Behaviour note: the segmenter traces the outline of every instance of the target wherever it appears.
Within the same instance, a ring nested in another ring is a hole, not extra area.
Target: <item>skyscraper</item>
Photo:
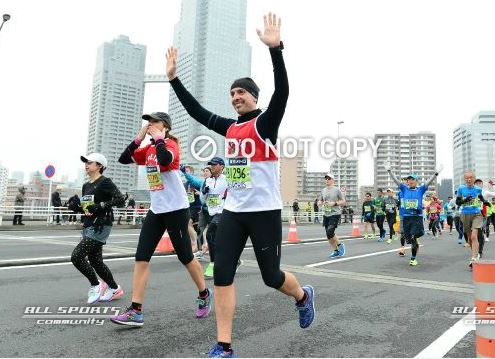
[[[389,161],[393,173],[399,178],[404,177],[412,173],[416,173],[419,177],[421,182],[427,181],[436,172],[436,135],[428,132],[420,132],[418,133],[405,135],[397,134],[379,134],[375,135],[375,142],[381,140],[374,163],[375,170],[374,179],[375,190],[379,188],[385,189],[389,187],[395,189],[397,186],[384,168],[384,163]],[[436,191],[436,181],[429,187],[429,191]]]
[[[335,184],[338,188],[342,190],[346,200],[346,205],[352,207],[355,211],[358,206],[358,160],[355,158],[338,158],[330,165],[330,171],[335,177]]]
[[[495,180],[495,112],[485,112],[478,113],[474,116],[470,124],[463,124],[456,128],[453,133],[453,154],[454,176],[454,188],[457,189],[460,185],[464,183],[464,171],[469,170],[474,171],[476,177],[486,181],[490,179]]]
[[[232,82],[237,78],[250,76],[251,68],[251,48],[246,39],[246,0],[182,0],[180,20],[175,27],[174,44],[179,50],[177,69],[178,76],[184,85],[203,106],[213,112],[223,116],[237,118],[229,99],[229,92]],[[173,121],[173,133],[180,138],[182,158],[183,162],[198,168],[200,163],[192,157],[189,148],[193,140],[199,136],[206,135],[214,139],[218,147],[217,155],[224,157],[224,138],[214,133],[190,118],[176,97],[175,92],[170,91],[169,112]]]
[[[106,156],[109,166],[104,174],[112,179],[122,192],[136,188],[137,176],[136,166],[127,166],[119,164],[117,160],[123,150],[141,127],[141,117],[143,109],[144,85],[146,50],[145,46],[131,43],[128,37],[121,35],[110,43],[105,43],[98,48],[96,66],[93,81],[87,148],[87,153],[98,152]]]
[[[442,179],[440,184],[438,186],[438,195],[441,200],[445,201],[447,200],[449,196],[453,196],[453,190],[452,179]]]

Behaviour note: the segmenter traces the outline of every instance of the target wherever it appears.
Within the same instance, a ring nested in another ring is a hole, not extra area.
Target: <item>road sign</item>
[[[347,188],[345,187],[347,186],[342,186],[340,189],[341,192],[345,193]]]
[[[49,179],[53,177],[55,173],[55,167],[52,165],[48,165],[45,169],[45,176]]]

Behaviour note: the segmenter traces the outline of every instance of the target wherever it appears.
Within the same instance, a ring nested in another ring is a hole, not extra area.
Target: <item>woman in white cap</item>
[[[82,220],[83,226],[82,239],[72,253],[71,260],[74,265],[89,281],[91,285],[88,294],[88,304],[92,304],[98,301],[109,301],[120,298],[123,294],[122,288],[116,283],[110,270],[103,262],[102,250],[111,232],[113,217],[112,207],[121,205],[124,201],[123,196],[111,179],[102,175],[107,165],[107,159],[100,153],[93,153],[88,156],[81,156],[81,160],[85,163],[85,169],[89,179],[82,188],[81,206],[78,211],[83,213]],[[97,275],[104,281],[99,281]]]
[[[136,252],[133,280],[132,304],[120,314],[110,319],[113,323],[130,326],[142,326],[144,317],[142,311],[145,288],[150,275],[150,260],[164,232],[168,231],[172,244],[179,260],[185,267],[189,273],[198,290],[196,318],[206,318],[211,312],[213,292],[206,287],[201,264],[193,255],[188,229],[189,219],[189,203],[186,191],[181,179],[179,170],[180,156],[178,139],[170,134],[172,122],[168,114],[161,112],[150,113],[141,117],[149,122],[141,130],[120,156],[119,162],[123,164],[135,164],[146,166],[146,170],[150,193],[151,205],[143,223]],[[140,148],[141,142],[145,139],[146,133],[152,137],[151,143]]]

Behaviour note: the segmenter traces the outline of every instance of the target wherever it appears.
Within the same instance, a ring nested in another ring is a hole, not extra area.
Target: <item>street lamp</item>
[[[8,14],[3,14],[3,21],[0,26],[0,30],[1,30],[5,22],[8,22],[6,21],[10,20],[11,16]]]
[[[341,185],[341,171],[340,160],[341,159],[337,158],[338,164],[338,182],[339,190],[342,186]],[[344,123],[344,121],[338,121],[337,124],[337,141],[339,140],[340,134],[340,125]]]

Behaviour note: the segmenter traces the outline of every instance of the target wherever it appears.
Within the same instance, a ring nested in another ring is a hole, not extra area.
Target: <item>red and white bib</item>
[[[256,129],[256,118],[241,124],[232,124],[226,132],[226,145],[225,172],[229,188],[224,208],[233,212],[250,212],[282,209],[282,203],[279,186],[279,163],[278,153],[262,139]]]
[[[165,166],[159,165],[156,155],[156,147],[150,144],[144,147],[136,149],[133,155],[133,159],[137,164],[146,166],[146,173],[150,191],[151,204],[150,208],[154,214],[165,213],[175,211],[180,209],[189,208],[188,198],[180,176],[179,166],[180,160],[178,144],[169,139],[165,139],[165,145],[167,150],[172,153],[173,159],[169,165]]]

